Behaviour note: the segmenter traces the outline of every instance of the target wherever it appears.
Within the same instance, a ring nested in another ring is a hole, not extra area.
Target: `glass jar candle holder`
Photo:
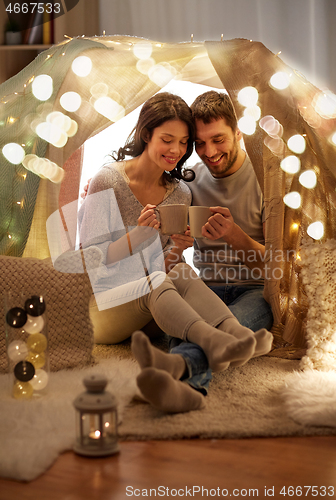
[[[47,389],[49,378],[49,367],[47,322],[46,305],[43,294],[34,294],[9,292],[5,294],[4,302],[5,330],[10,392],[14,398],[24,400],[43,395]]]

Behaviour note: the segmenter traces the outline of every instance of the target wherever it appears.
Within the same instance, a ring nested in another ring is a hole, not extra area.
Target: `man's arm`
[[[265,249],[264,245],[254,240],[241,229],[235,222],[228,208],[216,206],[218,207],[210,207],[210,210],[215,213],[202,228],[202,232],[203,236],[211,240],[216,240],[223,238],[230,247],[236,251],[240,251],[240,257],[244,257],[244,264],[251,269],[258,268],[264,273],[265,264],[264,259]]]

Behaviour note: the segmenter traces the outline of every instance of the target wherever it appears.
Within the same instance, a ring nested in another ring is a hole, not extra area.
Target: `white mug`
[[[179,234],[183,234],[187,230],[188,216],[188,206],[183,204],[171,204],[167,205],[163,205],[156,208],[159,213],[160,217],[160,225],[161,233],[165,235]]]
[[[213,214],[209,207],[203,206],[189,206],[189,220],[191,236],[195,238],[205,238],[202,234],[202,228]]]

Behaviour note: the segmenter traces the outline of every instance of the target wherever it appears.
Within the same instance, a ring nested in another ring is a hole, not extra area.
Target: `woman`
[[[155,209],[161,205],[181,203],[190,205],[191,197],[189,189],[180,179],[189,176],[190,172],[182,173],[182,165],[193,151],[194,127],[190,109],[180,97],[167,93],[159,93],[143,104],[136,127],[124,147],[119,150],[115,163],[105,166],[91,181],[87,198],[81,209],[80,233],[82,246],[97,245],[103,253],[103,265],[98,269],[90,313],[97,343],[119,343],[154,319],[157,325],[170,336],[181,339],[188,349],[192,342],[204,350],[201,373],[207,372],[207,368],[217,371],[227,368],[229,364],[242,365],[254,354],[258,340],[262,340],[269,332],[263,330],[255,334],[240,325],[224,303],[200,280],[188,265],[180,262],[183,250],[194,244],[189,231],[182,235],[165,236],[159,233],[160,224]],[[172,357],[151,347],[140,332],[134,336],[132,349],[143,370],[138,378],[138,384],[143,394],[156,406],[167,411],[185,411],[203,406],[203,396],[178,380],[188,375],[193,360],[187,360],[182,352]],[[158,386],[165,386],[164,397],[168,404],[155,401]],[[211,377],[202,375],[194,388],[207,387]],[[125,155],[133,157],[125,161]]]

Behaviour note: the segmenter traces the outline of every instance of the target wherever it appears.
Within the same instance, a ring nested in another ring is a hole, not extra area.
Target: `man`
[[[264,243],[264,207],[262,193],[249,158],[239,145],[242,135],[237,126],[237,118],[229,96],[223,93],[209,91],[197,97],[191,107],[196,125],[196,134],[195,149],[202,162],[195,165],[193,169],[196,175],[194,181],[187,183],[192,192],[192,204],[210,206],[214,214],[203,228],[202,234],[206,239],[194,240],[194,264],[200,271],[200,276],[210,287],[229,307],[240,323],[255,331],[261,328],[271,329],[273,319],[271,309],[263,297],[263,259],[265,250]]]

